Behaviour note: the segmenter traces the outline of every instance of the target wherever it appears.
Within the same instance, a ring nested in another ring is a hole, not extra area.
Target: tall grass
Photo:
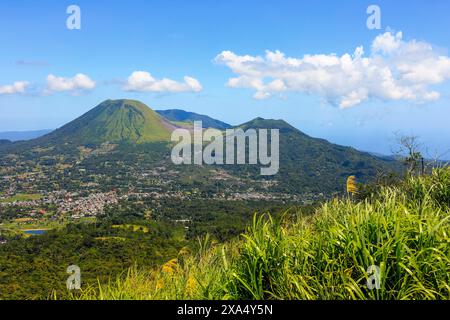
[[[308,216],[287,214],[281,219],[274,219],[268,215],[255,216],[254,221],[240,241],[223,245],[213,245],[207,240],[193,253],[181,253],[178,257],[159,269],[151,272],[140,271],[136,268],[130,270],[126,276],[118,278],[115,282],[84,290],[75,297],[82,299],[450,299],[450,169],[433,170],[432,175],[424,177],[410,177],[402,185],[395,187],[382,187],[375,196],[358,203],[346,198],[329,201],[319,208],[314,216]],[[367,285],[370,275],[367,270],[372,266],[377,266],[380,271],[380,289],[369,289]]]
[[[225,272],[228,268],[227,256],[233,256],[232,251],[238,246],[232,245],[223,245],[219,246],[207,236],[198,242],[193,254],[189,248],[182,248],[177,257],[169,261],[156,270],[149,270],[135,266],[126,271],[126,274],[119,276],[113,281],[84,288],[80,291],[71,293],[71,299],[92,300],[162,300],[173,299],[177,300],[228,299],[222,284],[227,281]]]

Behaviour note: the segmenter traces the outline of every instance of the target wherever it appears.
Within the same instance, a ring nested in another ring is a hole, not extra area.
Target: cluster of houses
[[[118,203],[118,198],[116,192],[111,191],[106,193],[95,193],[91,194],[86,197],[81,197],[73,199],[69,193],[64,199],[59,198],[53,203],[57,205],[60,212],[68,212],[73,213],[71,218],[80,218],[86,216],[93,216],[103,214],[106,206],[113,205]]]
[[[45,214],[47,212],[43,209],[36,209],[48,205],[54,205],[57,207],[58,213],[72,213],[72,218],[80,218],[86,216],[94,216],[103,213],[106,206],[113,205],[118,203],[118,197],[115,191],[104,193],[93,193],[83,197],[80,196],[76,193],[71,193],[64,191],[55,191],[45,195],[40,199],[23,201],[5,202],[0,202],[0,206],[13,206],[25,208],[31,208],[29,214],[32,217]]]

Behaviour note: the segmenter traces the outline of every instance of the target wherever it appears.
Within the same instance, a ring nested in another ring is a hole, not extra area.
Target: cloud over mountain
[[[228,66],[237,76],[228,80],[227,86],[234,88],[249,88],[255,90],[254,99],[264,99],[276,94],[288,92],[300,92],[319,96],[329,102],[344,108],[355,106],[374,97],[384,101],[405,100],[415,102],[425,102],[438,99],[441,95],[430,87],[450,80],[450,58],[445,55],[440,55],[435,48],[426,42],[414,40],[404,41],[402,32],[395,33],[387,32],[376,37],[372,42],[370,54],[366,57],[362,46],[356,48],[353,54],[346,53],[340,56],[333,54],[327,54],[305,55],[300,58],[287,57],[280,51],[266,51],[265,56],[238,55],[230,51],[224,51],[215,57],[215,62]]]
[[[164,78],[160,80],[154,78],[149,72],[143,71],[134,71],[128,78],[123,88],[125,91],[140,92],[157,92],[162,93],[167,92],[171,93],[184,92],[199,92],[202,90],[202,86],[198,80],[194,78],[187,76],[184,77],[183,82],[178,82],[170,79]]]

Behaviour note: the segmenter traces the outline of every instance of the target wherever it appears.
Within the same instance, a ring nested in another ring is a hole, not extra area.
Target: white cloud
[[[94,89],[97,84],[86,75],[80,73],[71,78],[58,77],[52,74],[48,75],[47,80],[47,91],[48,93],[69,91],[73,93],[77,93]]]
[[[159,93],[168,92],[172,93],[181,92],[199,92],[202,90],[202,86],[199,81],[194,78],[187,76],[184,77],[184,82],[179,82],[169,79],[165,78],[160,80],[154,78],[149,72],[141,71],[134,71],[128,78],[123,88],[123,89],[127,91],[142,92],[161,92]]]
[[[376,37],[372,44],[372,51],[375,52],[380,52],[385,53],[387,54],[396,51],[394,50],[398,50],[401,44],[402,36],[402,32],[398,32],[398,33],[394,35],[390,32],[387,32],[383,34]]]
[[[289,92],[299,92],[316,95],[326,99],[329,103],[336,104],[343,108],[355,106],[371,98],[377,98],[385,101],[400,100],[406,100],[416,102],[425,102],[439,99],[440,94],[429,87],[450,80],[450,57],[439,54],[429,43],[413,40],[405,41],[401,32],[395,33],[387,32],[378,36],[373,40],[370,54],[366,56],[362,46],[356,48],[353,54],[346,53],[340,56],[333,54],[306,55],[300,58],[287,57],[280,51],[266,51],[265,56],[252,56],[248,55],[240,56],[230,51],[224,51],[215,57],[216,62],[228,66],[237,76],[228,80],[227,86],[234,88],[250,88],[256,91],[254,98],[259,99],[264,99],[278,93]]]
[[[5,95],[20,94],[24,94],[26,91],[29,85],[29,82],[25,81],[17,81],[10,85],[8,85],[0,86],[0,95]]]

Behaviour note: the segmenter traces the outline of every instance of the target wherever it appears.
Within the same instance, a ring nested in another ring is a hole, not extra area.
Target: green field
[[[16,194],[14,196],[2,199],[0,199],[0,202],[6,203],[10,203],[18,201],[27,201],[38,200],[42,198],[42,195],[38,194]]]
[[[149,228],[145,226],[136,225],[130,224],[126,224],[124,225],[113,225],[112,228],[116,228],[128,230],[135,232],[140,232],[147,233],[149,232]]]
[[[26,222],[22,222],[15,220],[4,222],[0,227],[0,231],[6,231],[10,233],[18,234],[19,235],[24,235],[25,230],[37,230],[35,229],[44,230],[51,230],[63,228],[71,221],[67,219],[61,219],[53,221],[48,219],[42,218],[44,219],[35,219],[32,221]],[[94,217],[84,217],[79,220],[79,223],[91,223],[95,222],[96,218]],[[30,235],[25,235],[27,237]]]

